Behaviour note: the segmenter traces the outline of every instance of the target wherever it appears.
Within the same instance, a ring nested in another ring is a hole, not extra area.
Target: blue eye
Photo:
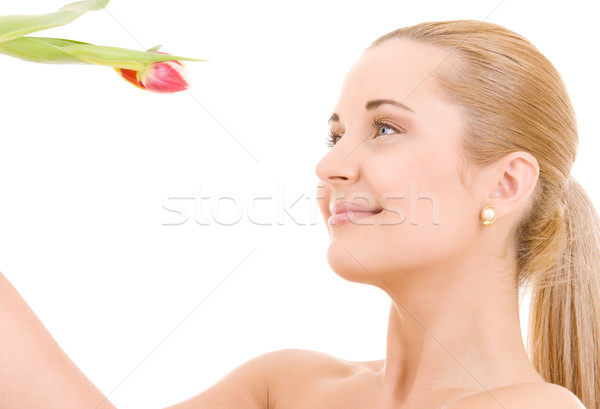
[[[385,124],[380,123],[378,126],[378,129],[381,133],[381,135],[387,135],[397,133],[399,132],[395,130],[395,129]]]
[[[377,118],[375,118],[372,123],[372,126],[376,133],[374,137],[397,134],[402,134],[406,132],[401,128],[397,126],[393,126],[384,120]],[[332,148],[339,140],[342,136],[343,133],[334,132],[330,132],[327,138],[327,143],[328,147]]]
[[[381,119],[375,118],[372,123],[373,128],[377,131],[376,136],[390,135],[395,134],[400,134],[405,132],[402,129],[391,125],[387,122]]]

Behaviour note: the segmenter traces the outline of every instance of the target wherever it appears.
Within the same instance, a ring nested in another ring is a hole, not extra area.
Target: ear
[[[492,205],[497,210],[499,218],[517,213],[526,205],[531,194],[535,188],[539,174],[539,165],[536,159],[530,154],[526,152],[518,151],[509,154],[498,162],[498,166],[494,166],[495,181],[493,183],[492,189],[486,198],[487,201],[482,207],[488,204]]]

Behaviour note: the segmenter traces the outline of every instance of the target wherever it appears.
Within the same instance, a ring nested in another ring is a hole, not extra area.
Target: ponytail
[[[577,395],[587,409],[600,409],[600,221],[592,203],[580,184],[571,177],[567,184],[564,202],[563,220],[564,224],[562,246],[556,263],[545,271],[535,273],[530,277],[531,295],[528,340],[530,357],[534,365],[545,381],[563,386]]]

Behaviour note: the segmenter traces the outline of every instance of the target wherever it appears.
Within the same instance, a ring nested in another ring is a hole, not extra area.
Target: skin
[[[388,409],[584,408],[575,396],[564,388],[544,382],[527,357],[520,333],[514,258],[510,242],[511,232],[527,205],[540,172],[535,158],[524,152],[514,152],[484,169],[464,173],[459,144],[463,123],[461,109],[442,97],[431,75],[447,57],[443,50],[405,40],[392,40],[365,52],[348,74],[330,124],[333,132],[342,136],[317,165],[319,206],[326,221],[331,215],[330,204],[343,200],[378,207],[382,212],[360,219],[327,227],[331,238],[327,258],[333,270],[345,279],[375,285],[388,294],[391,300],[385,360],[355,363],[312,351],[284,350],[261,355],[239,366],[209,389],[169,409],[221,408],[226,409],[290,409],[303,408]],[[29,407],[94,407],[104,398],[63,353],[9,283],[0,275],[1,292],[0,317],[22,323],[17,326],[0,326],[0,350],[12,352],[1,356],[0,368],[19,368],[15,376],[0,378],[0,407],[21,407],[23,396],[27,396]],[[487,204],[495,207],[499,216],[490,228],[479,221],[479,211]],[[366,110],[367,101],[389,99],[404,103],[409,109],[386,103]],[[42,373],[35,363],[23,366],[20,359],[34,353],[44,363]],[[73,404],[64,406],[63,396],[75,396]],[[371,124],[375,118],[386,120],[386,126]],[[54,379],[53,388],[48,388],[46,379]],[[31,373],[39,373],[31,384]]]

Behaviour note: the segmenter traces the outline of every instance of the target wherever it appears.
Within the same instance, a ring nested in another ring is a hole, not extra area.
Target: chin
[[[363,248],[359,250],[349,248],[338,242],[334,239],[330,244],[327,253],[327,259],[328,263],[334,272],[340,277],[352,282],[368,284],[380,286],[378,274],[380,266],[374,265],[372,261],[374,257],[367,249]]]

